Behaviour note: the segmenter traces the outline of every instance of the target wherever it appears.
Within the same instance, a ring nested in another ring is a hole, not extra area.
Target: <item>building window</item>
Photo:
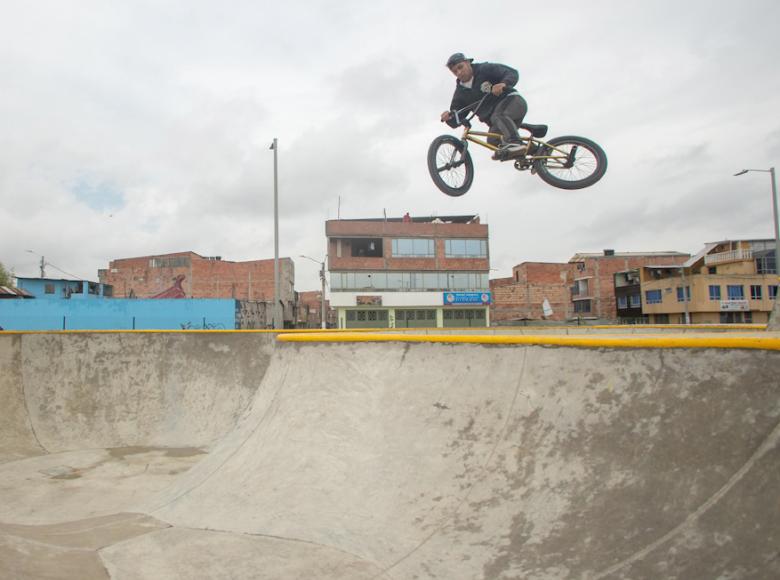
[[[645,292],[646,300],[646,304],[658,304],[662,303],[662,290],[649,290]]]
[[[338,291],[363,290],[386,291],[425,291],[435,290],[468,291],[483,291],[489,289],[489,274],[477,272],[414,272],[392,271],[363,271],[361,272],[330,272],[331,290]]]
[[[579,313],[591,313],[591,300],[578,300],[574,302],[574,312]]]
[[[629,303],[631,308],[637,308],[641,307],[641,295],[639,294],[633,294],[629,296]]]
[[[572,296],[589,296],[589,279],[581,279],[575,281],[572,290]]]
[[[760,285],[752,285],[750,286],[751,298],[753,300],[761,300],[762,298],[762,286]]]
[[[434,241],[433,239],[398,238],[392,240],[392,253],[394,257],[403,257],[426,258],[435,256]]]
[[[744,322],[749,324],[753,322],[752,316],[752,312],[748,311],[746,312],[744,312]]]
[[[715,301],[721,301],[721,287],[718,285],[709,285],[709,299]]]
[[[190,257],[180,256],[178,257],[156,258],[151,258],[149,265],[150,268],[165,268],[190,267]]]
[[[777,296],[778,289],[778,285],[769,285],[768,288],[768,295],[770,300],[775,300]]]
[[[717,274],[717,267],[715,266],[711,266],[709,267],[708,268],[708,273],[712,275]]]
[[[683,287],[677,287],[677,302],[690,302],[691,300],[690,290],[690,286],[685,286],[683,294]],[[685,298],[684,296],[685,293]]]
[[[383,247],[381,238],[376,238],[374,239],[351,239],[351,257],[383,257]]]
[[[758,274],[776,274],[776,269],[775,258],[772,252],[771,254],[767,254],[755,260],[756,264],[756,270]]]
[[[619,296],[617,299],[617,305],[619,309],[626,309],[628,306],[628,298],[625,296]]]
[[[742,285],[727,285],[727,295],[729,300],[744,300],[744,289]]]
[[[45,295],[46,294],[53,294],[55,293],[55,289],[54,284],[50,283],[45,283],[44,288]]]
[[[669,324],[669,315],[670,314],[667,313],[663,314],[656,314],[654,318],[656,324]]]
[[[447,239],[445,242],[445,256],[449,258],[487,258],[487,241],[482,239]]]

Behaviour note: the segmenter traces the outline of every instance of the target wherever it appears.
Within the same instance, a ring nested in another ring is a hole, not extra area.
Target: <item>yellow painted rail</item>
[[[590,335],[459,335],[356,333],[344,332],[342,333],[316,333],[298,334],[294,333],[279,335],[276,341],[285,342],[320,342],[405,342],[428,343],[448,343],[494,345],[532,345],[600,348],[684,348],[688,349],[700,348],[771,350],[780,351],[780,337],[750,336],[641,336],[634,335],[618,336]]]

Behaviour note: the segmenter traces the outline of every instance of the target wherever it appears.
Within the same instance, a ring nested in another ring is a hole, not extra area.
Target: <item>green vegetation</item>
[[[13,286],[13,280],[14,276],[12,272],[7,271],[5,267],[1,261],[0,264],[0,286]]]

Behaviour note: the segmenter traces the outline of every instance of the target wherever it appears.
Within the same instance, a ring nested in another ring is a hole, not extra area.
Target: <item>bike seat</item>
[[[533,137],[540,138],[544,137],[547,133],[548,129],[548,125],[538,125],[523,123],[519,124],[519,128],[524,129],[530,132]]]

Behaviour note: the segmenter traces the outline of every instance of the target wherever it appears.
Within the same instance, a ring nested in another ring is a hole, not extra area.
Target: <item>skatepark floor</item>
[[[435,330],[412,333],[106,332],[0,333],[0,579],[341,579],[778,578],[780,568],[780,335],[748,328],[721,330],[597,329],[444,333]]]

